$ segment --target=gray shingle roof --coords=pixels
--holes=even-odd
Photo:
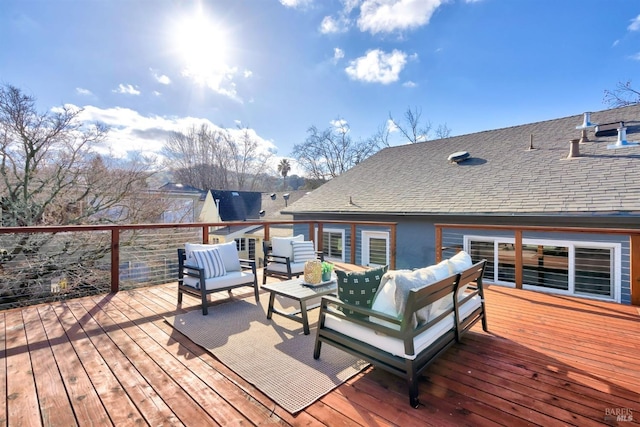
[[[290,206],[286,211],[294,213],[409,214],[534,214],[538,215],[573,214],[640,214],[640,146],[609,150],[606,145],[616,143],[617,136],[595,138],[593,129],[588,129],[589,142],[580,144],[580,158],[567,159],[571,139],[580,138],[582,132],[575,128],[583,123],[583,114],[563,118],[384,149],[340,176],[330,181]],[[640,105],[591,113],[591,122],[600,124],[621,121],[627,126],[627,142],[640,141]],[[468,151],[471,157],[463,162],[454,165],[448,161],[448,156],[459,151]],[[532,133],[534,150],[528,150]]]

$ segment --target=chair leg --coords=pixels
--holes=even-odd
[[[257,280],[256,280],[253,285],[254,290],[254,294],[256,302],[257,303],[259,303],[259,290],[257,282]]]
[[[407,380],[409,388],[409,402],[412,408],[418,408],[419,404],[419,399],[418,397],[419,393],[418,382],[418,378],[414,376],[411,372]]]
[[[206,291],[202,290],[201,295],[202,309],[203,315],[207,315],[208,313],[208,303]]]
[[[320,357],[321,347],[322,342],[316,337],[316,339],[314,349],[313,358],[317,360]]]
[[[262,283],[263,285],[266,284],[267,278],[267,274],[266,267],[264,267],[263,270],[263,283]]]
[[[183,294],[180,290],[179,288],[178,292],[178,296],[177,301],[178,305],[182,304]]]

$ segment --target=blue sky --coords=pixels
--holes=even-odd
[[[66,103],[85,109],[82,118],[111,125],[109,147],[114,155],[125,156],[130,152],[158,153],[169,132],[200,123],[229,128],[239,125],[252,129],[264,148],[276,151],[278,158],[290,156],[294,144],[303,142],[311,125],[324,129],[337,119],[347,120],[353,139],[368,138],[387,122],[390,114],[399,120],[408,108],[419,108],[434,128],[446,123],[453,136],[605,109],[602,92],[630,79],[640,89],[640,79],[635,80],[640,66],[640,1],[623,0],[200,0],[2,0],[0,7],[0,82],[16,86],[37,98],[41,112]],[[397,134],[392,135],[393,143],[402,143]]]

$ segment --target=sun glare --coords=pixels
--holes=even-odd
[[[227,48],[228,43],[224,30],[201,14],[198,14],[192,17],[181,20],[176,26],[172,35],[174,46],[185,67],[187,73],[200,80],[206,80],[211,77],[225,72],[228,67]]]

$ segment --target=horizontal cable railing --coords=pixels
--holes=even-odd
[[[323,224],[339,224],[350,227],[357,225],[388,226],[391,231],[391,262],[395,263],[395,223],[332,221],[254,221],[241,222],[170,224],[61,226],[57,227],[0,227],[0,309],[5,309],[64,299],[73,298],[177,281],[177,249],[183,247],[186,242],[213,242],[216,238],[215,231],[221,228],[262,228],[264,239],[268,239],[270,226],[284,227],[299,224],[307,225],[309,239],[314,239],[313,227],[321,229]],[[318,245],[322,244],[320,232]],[[355,262],[352,255],[350,262]]]

